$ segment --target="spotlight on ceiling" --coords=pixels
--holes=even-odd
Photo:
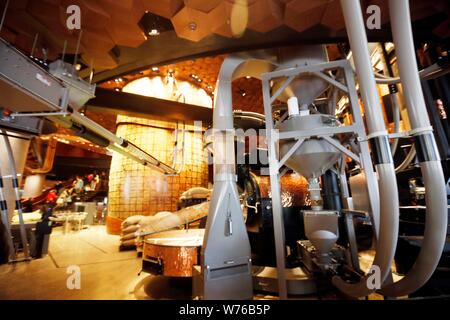
[[[151,29],[148,33],[148,35],[153,36],[158,36],[160,33],[161,32],[157,29]]]
[[[197,28],[197,23],[195,22],[190,22],[188,25],[188,26],[191,31],[195,31]]]
[[[121,88],[117,87],[113,89],[116,91],[119,92],[121,91]]]
[[[164,32],[169,31],[174,29],[174,28],[170,20],[152,13],[150,12],[146,12],[138,23],[138,24],[143,31],[145,35],[153,37],[157,36]]]

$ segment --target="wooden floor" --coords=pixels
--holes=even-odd
[[[181,287],[180,292],[173,289],[170,297],[165,295],[166,290],[162,289],[167,285],[175,286],[166,279],[158,279],[144,273],[138,276],[141,266],[141,259],[137,257],[135,251],[118,252],[119,237],[106,234],[105,226],[92,226],[84,230],[63,234],[62,230],[56,229],[52,233],[50,241],[49,254],[43,258],[27,262],[5,265],[0,265],[0,299],[125,299],[184,298],[188,290],[184,290],[185,283],[177,284]],[[67,266],[76,265],[80,267],[81,275],[81,289],[68,290],[66,282],[70,274],[67,274]]]

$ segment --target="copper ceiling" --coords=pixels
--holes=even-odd
[[[93,64],[96,71],[114,68],[127,64],[128,72],[133,67],[130,63],[134,62],[134,68],[142,65],[136,61],[142,60],[142,47],[146,56],[158,56],[157,52],[147,51],[147,43],[154,42],[159,44],[160,51],[164,52],[164,46],[180,52],[171,52],[165,55],[168,60],[209,51],[225,49],[235,51],[244,46],[252,44],[259,46],[269,45],[265,41],[276,41],[281,37],[275,30],[282,30],[281,35],[291,36],[292,30],[308,38],[308,34],[320,39],[344,34],[344,23],[338,0],[174,0],[12,0],[6,16],[5,25],[0,35],[27,53],[31,52],[36,34],[39,35],[35,52],[35,56],[42,56],[42,48],[48,49],[49,58],[53,59],[62,52],[65,40],[68,40],[67,53],[74,53],[79,30],[68,30],[66,26],[67,6],[75,4],[80,7],[82,33],[80,49],[82,60],[86,65]],[[444,13],[444,19],[427,31],[441,37],[449,37],[448,0],[417,0],[411,2],[413,20]],[[137,23],[147,11],[171,20],[175,30],[166,32],[163,44],[151,37],[147,40]],[[371,4],[380,5],[383,23],[388,21],[387,0],[361,0],[364,8]],[[183,39],[199,45],[193,45],[180,41]],[[159,63],[164,60],[164,56],[159,56]],[[267,38],[261,37],[257,34],[267,34]],[[3,8],[6,0],[0,0]],[[177,37],[168,36],[175,33]]]
[[[67,54],[74,54],[79,31],[66,29],[67,6],[75,4],[80,6],[82,33],[80,49],[81,61],[87,66],[92,63],[96,73],[94,81],[109,89],[120,88],[129,81],[144,76],[165,75],[172,70],[176,79],[190,81],[212,94],[220,67],[225,55],[220,53],[310,42],[330,42],[345,41],[345,28],[338,0],[152,0],[11,0],[4,25],[0,35],[30,55],[36,38],[35,56],[43,58],[43,48],[47,49],[49,60],[57,58],[67,41]],[[432,19],[431,28],[422,28],[414,33],[425,32],[425,36],[449,37],[449,0],[411,0],[412,20]],[[235,80],[233,87],[233,103],[235,109],[262,112],[261,81],[252,78]],[[147,11],[168,19],[173,23],[174,31],[166,31],[155,37],[146,37],[139,23]],[[383,25],[389,21],[387,0],[361,0],[363,8],[373,4],[380,5]],[[369,39],[389,38],[389,28],[385,25],[380,32],[368,30]],[[335,46],[328,46],[331,59],[339,55]],[[245,19],[243,34],[236,34],[242,26],[240,19]],[[114,119],[97,119],[110,125]],[[81,76],[88,76],[87,68],[81,71]],[[0,8],[4,7],[6,0],[0,0]],[[119,76],[124,80],[120,83],[114,82]],[[201,82],[190,76],[195,74]],[[158,65],[158,71],[151,70]],[[238,22],[237,32],[234,26]]]

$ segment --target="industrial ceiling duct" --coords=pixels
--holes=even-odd
[[[378,178],[380,201],[380,223],[377,235],[375,256],[372,266],[378,268],[381,284],[391,275],[391,267],[394,257],[398,237],[399,215],[399,209],[398,190],[393,161],[384,120],[377,90],[370,57],[367,46],[367,37],[361,9],[360,0],[341,0],[341,5],[345,20],[346,28],[350,44],[352,50],[362,98],[365,108],[366,121],[369,133],[368,137],[372,147],[372,151]],[[333,277],[333,284],[341,291],[351,296],[366,296],[377,288],[370,288],[367,284],[368,274],[357,283],[350,283],[337,276]]]

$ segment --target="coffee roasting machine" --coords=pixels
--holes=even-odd
[[[410,21],[409,2],[405,0],[389,0],[392,32],[400,77],[375,75],[373,69],[359,0],[341,0],[351,52],[345,60],[329,61],[324,46],[301,46],[230,55],[225,60],[221,68],[216,88],[213,124],[214,186],[201,255],[200,269],[194,277],[193,296],[202,299],[252,299],[255,290],[278,292],[280,298],[287,298],[289,294],[307,294],[317,292],[323,283],[345,297],[364,297],[375,292],[387,297],[406,296],[420,289],[432,276],[441,258],[448,233],[448,209],[446,184],[440,155],[429,118],[420,80],[437,71],[441,76],[449,66],[434,65],[418,73]],[[270,197],[265,201],[251,197],[252,203],[245,202],[248,212],[244,221],[236,173],[235,134],[233,120],[231,86],[233,80],[245,76],[261,79],[264,105],[268,166],[265,171],[270,178]],[[402,167],[408,166],[416,153],[423,183],[426,217],[417,258],[401,280],[394,279],[392,269],[399,237],[400,206],[396,172],[393,157],[400,137],[409,137],[415,144]],[[291,170],[307,180],[308,202],[295,213],[302,219],[303,237],[299,238],[294,249],[298,264],[287,263],[286,255],[292,256],[292,247],[287,247],[288,236],[285,232],[289,227],[282,203],[283,176]],[[388,134],[376,83],[402,85],[404,101],[412,129],[400,136],[396,127],[393,134]],[[245,227],[257,215],[262,222],[267,209],[271,213],[276,268],[256,265],[252,258],[253,244]],[[364,270],[360,264],[356,234],[357,220],[362,220],[372,228],[374,259]],[[394,116],[398,118],[397,92],[391,94]],[[345,101],[348,121],[341,120],[343,106],[340,101]],[[360,97],[364,106],[363,115],[358,101]]]

